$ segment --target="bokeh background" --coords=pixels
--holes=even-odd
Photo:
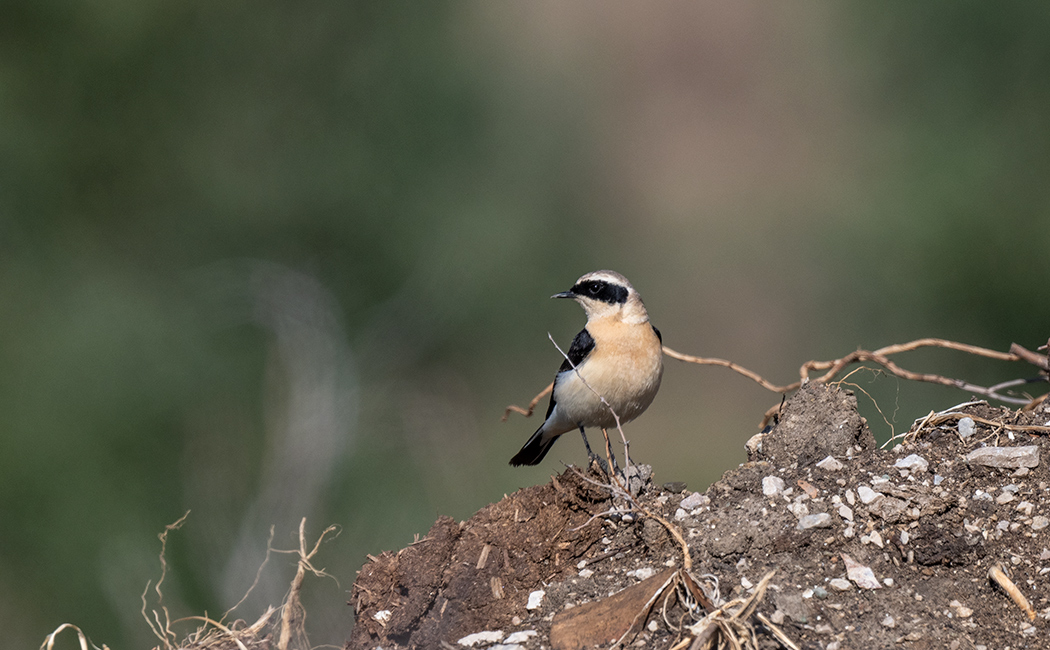
[[[1037,3],[575,3],[209,2],[12,0],[0,24],[0,623],[7,647],[36,647],[59,623],[72,622],[112,649],[156,644],[140,614],[140,594],[159,574],[157,533],[190,509],[187,524],[170,538],[164,600],[174,616],[223,613],[254,580],[272,525],[275,548],[292,548],[300,517],[312,538],[330,523],[342,529],[316,561],[338,579],[306,582],[307,627],[313,643],[341,645],[352,622],[347,593],[366,554],[403,547],[442,514],[463,519],[488,503],[585,458],[576,438],[560,442],[539,468],[512,469],[506,463],[539,422],[499,419],[505,404],[524,403],[550,380],[560,360],[546,333],[566,345],[584,321],[577,306],[547,299],[589,270],[613,267],[634,281],[669,346],[688,353],[732,359],[781,384],[794,380],[801,362],[933,335],[1004,350],[1014,341],[1036,348],[1050,332],[1050,7]],[[699,490],[745,458],[742,445],[778,397],[728,370],[669,362],[661,394],[648,414],[628,427],[635,458],[655,465],[658,481],[680,480]],[[862,409],[882,440],[927,412],[966,400],[969,395],[863,372],[850,377],[878,402],[889,423],[861,396]],[[988,383],[1031,374],[1029,369],[936,350],[903,356],[904,366]],[[250,620],[285,594],[294,558],[278,554],[239,613]]]

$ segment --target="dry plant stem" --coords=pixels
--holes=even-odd
[[[1034,620],[1037,615],[1027,599],[1010,579],[1005,574],[1002,570],[999,565],[993,565],[989,571],[989,578],[996,582],[1026,614],[1030,620]]]
[[[295,619],[303,615],[299,597],[306,572],[309,571],[319,577],[328,575],[323,570],[319,570],[312,566],[310,561],[318,551],[321,544],[327,535],[336,530],[336,526],[330,526],[324,530],[311,550],[307,552],[307,545],[305,539],[305,517],[300,521],[299,534],[299,560],[296,574],[291,584],[289,594],[284,604],[281,619],[281,627],[277,646],[279,650],[288,650],[289,645],[293,631],[293,623]]]
[[[88,650],[88,641],[86,636],[80,628],[72,624],[66,623],[61,625],[46,637],[44,643],[40,646],[40,650],[53,650],[56,638],[61,632],[67,629],[74,630],[77,634],[81,650]],[[103,645],[103,650],[108,650],[107,646]],[[91,644],[92,647],[97,649],[97,645]]]
[[[554,384],[552,382],[533,398],[526,409],[516,405],[511,405],[507,406],[503,415],[501,421],[505,422],[508,418],[511,412],[515,412],[530,418],[534,411],[536,406],[544,397],[552,392]]]
[[[1015,353],[1017,346],[1008,354],[979,347],[936,338],[925,338],[906,343],[887,346],[873,351],[857,350],[839,359],[831,361],[807,361],[800,369],[801,381],[778,387],[756,373],[724,359],[698,357],[681,353],[664,346],[663,351],[668,356],[685,362],[726,367],[753,380],[772,392],[785,393],[799,388],[802,382],[809,379],[810,371],[828,371],[812,381],[826,383],[832,379],[848,365],[861,362],[873,362],[883,366],[892,373],[905,379],[939,384],[957,388],[1013,404],[1027,404],[1029,400],[1003,395],[989,388],[975,385],[961,380],[953,379],[934,374],[917,373],[903,369],[887,358],[891,355],[924,347],[939,347],[1004,361],[1027,361],[1041,368],[1047,362],[1044,356],[1035,353],[1025,356]]]
[[[161,577],[154,587],[158,597],[158,602],[164,614],[164,623],[160,619],[160,615],[156,610],[152,610],[153,616],[152,620],[147,612],[147,604],[146,595],[149,591],[150,583],[148,582],[141,596],[142,607],[141,612],[154,635],[161,640],[165,648],[173,648],[173,642],[177,641],[177,637],[171,629],[171,620],[167,607],[163,605],[163,595],[160,587],[166,577],[167,565],[165,556],[167,537],[170,532],[181,527],[190,513],[189,509],[183,516],[173,523],[166,526],[164,531],[158,535],[161,542],[161,548],[159,556],[162,569]]]

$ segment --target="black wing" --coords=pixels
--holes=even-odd
[[[563,361],[559,369],[559,373],[567,371],[579,366],[595,346],[594,340],[587,330],[583,329],[576,335],[571,344],[567,353],[567,359]],[[549,418],[556,404],[553,390],[545,418]]]
[[[661,344],[662,344],[662,335],[659,329],[655,327],[655,326],[651,324],[651,326],[653,330]]]

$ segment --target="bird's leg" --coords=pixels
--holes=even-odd
[[[606,475],[609,475],[609,470],[607,462],[595,453],[592,451],[583,426],[578,426],[587,451],[589,460],[592,463],[597,463],[598,465]]]

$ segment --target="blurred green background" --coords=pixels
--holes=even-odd
[[[561,363],[546,334],[566,345],[584,321],[577,306],[547,299],[590,269],[618,269],[638,287],[667,344],[681,352],[732,359],[779,383],[792,382],[802,361],[934,335],[1003,350],[1014,340],[1034,349],[1050,335],[1050,8],[1036,3],[601,3],[313,3],[12,0],[0,24],[0,623],[7,647],[35,647],[59,624],[70,621],[115,650],[156,644],[139,612],[144,585],[159,576],[157,532],[190,509],[189,521],[170,539],[165,599],[174,616],[223,613],[254,580],[272,524],[277,548],[290,548],[301,516],[312,539],[329,523],[342,528],[316,561],[338,579],[306,582],[307,627],[313,643],[341,645],[352,622],[347,593],[366,554],[403,547],[442,513],[463,519],[490,502],[585,458],[577,437],[561,442],[539,468],[513,469],[506,464],[539,421],[499,418],[506,403],[526,403]],[[658,481],[682,480],[699,490],[744,459],[743,444],[777,396],[724,369],[669,363],[660,396],[646,415],[628,427],[634,457],[655,465]],[[967,400],[968,394],[861,373],[850,378],[872,394],[899,432],[928,411]],[[941,351],[904,355],[902,365],[985,383],[1031,374],[1028,369]],[[284,596],[294,562],[276,555],[240,615],[250,620]],[[890,430],[863,396],[861,408],[883,440]]]

